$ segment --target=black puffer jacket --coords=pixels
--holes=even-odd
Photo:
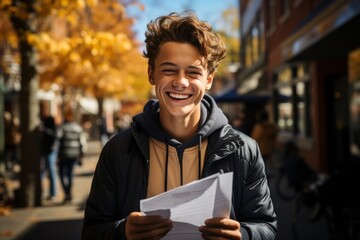
[[[86,205],[83,229],[83,239],[126,239],[124,229],[125,219],[132,211],[139,211],[140,200],[146,198],[148,177],[149,145],[149,129],[145,130],[139,118],[135,117],[135,121],[130,129],[124,131],[111,139],[105,146],[101,154],[95,173],[89,197]],[[209,130],[209,120],[214,127],[210,135],[205,133],[203,137],[208,139],[208,143],[202,175],[204,177],[220,172],[233,172],[233,193],[231,218],[235,219],[241,223],[243,239],[275,239],[277,232],[277,221],[269,191],[262,158],[257,143],[247,136],[235,130],[228,124],[219,125],[216,119],[208,120],[213,118],[215,105],[212,99],[208,98],[203,109],[210,107],[211,111],[206,113],[199,133],[205,128]],[[156,112],[156,104],[152,103],[151,112]],[[147,126],[153,130],[151,123],[147,122]],[[146,106],[144,112],[147,113]],[[216,115],[221,114],[216,111]]]

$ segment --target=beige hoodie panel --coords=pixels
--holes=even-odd
[[[166,158],[166,144],[156,140],[150,137],[150,152],[149,179],[148,184],[147,197],[151,197],[164,192],[165,188],[165,180]],[[198,179],[198,145],[190,148],[185,149],[183,156],[183,185],[193,181]],[[169,145],[168,148],[169,155],[168,164],[168,177],[167,181],[168,185],[168,190],[181,186],[180,179],[180,165],[177,153],[175,148]],[[201,144],[201,168],[203,168],[205,154],[207,146],[207,140],[204,140]]]

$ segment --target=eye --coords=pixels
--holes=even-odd
[[[198,78],[196,77],[202,76],[202,73],[198,71],[190,71],[187,73],[190,77],[194,78]]]
[[[166,75],[171,75],[176,73],[177,72],[173,69],[162,69],[164,70],[160,71]]]

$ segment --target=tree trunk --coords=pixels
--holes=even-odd
[[[0,119],[1,117],[0,122],[0,174],[1,176],[4,172],[5,174],[5,140],[4,117],[4,99],[5,89],[4,82],[4,78],[1,71],[0,72]]]
[[[23,41],[21,43],[21,91],[20,95],[21,123],[22,140],[21,143],[21,183],[20,196],[22,201],[21,205],[29,207],[32,206],[41,206],[41,193],[40,170],[40,154],[39,135],[38,127],[40,122],[39,117],[39,103],[37,98],[38,84],[38,77],[36,69],[36,53],[32,46],[29,45]]]
[[[37,58],[35,48],[29,44],[26,40],[25,34],[30,31],[35,32],[34,25],[30,17],[23,19],[21,19],[14,16],[11,19],[18,36],[21,58],[21,81],[20,104],[20,116],[21,132],[22,136],[20,150],[21,148],[21,159],[20,188],[19,194],[16,198],[16,202],[21,206],[26,207],[40,206],[41,202],[40,162],[39,125],[40,121],[39,110],[39,103],[37,97],[38,87]],[[33,6],[34,1],[23,1],[24,4],[27,4],[27,9],[30,16],[33,16],[34,12]]]
[[[98,107],[98,119],[101,119],[103,116],[103,106],[104,98],[102,97],[97,97]]]
[[[100,96],[97,96],[96,99],[97,99],[98,107],[97,121],[96,122],[97,126],[97,130],[98,140],[99,138],[101,142],[102,140],[102,136],[104,133],[104,128],[106,123],[104,122],[105,120],[103,111],[103,107],[104,97]]]

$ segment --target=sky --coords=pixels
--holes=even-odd
[[[215,30],[221,27],[221,15],[224,9],[231,7],[238,8],[238,0],[139,0],[144,6],[144,11],[140,11],[138,7],[133,7],[127,10],[130,16],[136,16],[137,21],[136,22],[133,29],[136,32],[138,40],[142,43],[144,40],[144,34],[146,30],[146,26],[149,21],[155,19],[159,16],[168,14],[171,12],[180,12],[184,10],[191,10],[195,11],[200,19],[208,22],[212,25]]]

